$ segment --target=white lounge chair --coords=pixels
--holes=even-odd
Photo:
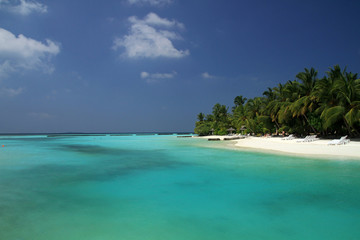
[[[318,140],[319,140],[316,135],[311,135],[307,142],[312,142]]]
[[[350,141],[351,140],[347,139],[347,135],[345,136],[344,136],[339,139],[335,139],[329,142],[328,145],[343,145],[349,143]]]
[[[282,140],[291,140],[296,138],[292,135],[294,134],[292,134],[286,137],[282,138]]]
[[[303,139],[300,139],[296,141],[298,142],[307,142],[311,136],[309,135],[307,136]]]
[[[319,140],[316,135],[309,135],[307,136],[303,139],[297,140],[297,142],[312,142],[318,140]]]

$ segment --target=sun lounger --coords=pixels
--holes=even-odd
[[[309,139],[308,138],[308,142],[312,142],[318,140],[319,140],[316,135],[311,135]]]
[[[296,141],[298,142],[307,142],[308,140],[311,136],[310,135],[306,136],[304,139],[300,139]]]
[[[347,139],[347,135],[345,136],[344,136],[339,139],[335,139],[329,142],[328,145],[343,145],[349,143],[350,141],[351,140]]]
[[[294,134],[292,134],[286,137],[282,138],[282,140],[291,140],[296,138],[292,135]]]
[[[318,140],[318,138],[316,138],[316,135],[309,135],[307,136],[303,139],[297,140],[297,142],[312,142]]]

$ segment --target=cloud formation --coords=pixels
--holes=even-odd
[[[160,57],[173,58],[180,58],[189,55],[189,50],[179,50],[175,48],[172,41],[175,40],[182,40],[181,36],[175,32],[175,29],[183,29],[185,28],[183,24],[174,20],[170,20],[160,17],[154,13],[150,13],[143,19],[138,19],[137,17],[133,16],[128,19],[131,25],[129,32],[129,34],[121,38],[117,38],[114,40],[113,49],[116,50],[123,47],[126,51],[122,54],[129,58],[156,58]]]
[[[29,1],[25,0],[15,1],[4,0],[0,0],[0,7],[16,14],[19,14],[25,16],[30,14],[33,12],[46,13],[47,11],[47,6],[35,1]]]
[[[16,96],[20,94],[24,91],[24,88],[20,88],[22,87],[16,89],[3,87],[3,88],[0,89],[0,95],[3,96],[12,97]]]
[[[8,76],[9,73],[14,71],[14,69],[11,65],[10,62],[5,60],[5,61],[1,63],[0,61],[0,80]]]
[[[202,73],[201,77],[202,75],[202,78],[207,79],[214,79],[218,77],[211,75],[207,72],[203,72],[205,73]]]
[[[11,72],[14,72],[20,69],[31,70],[42,70],[45,72],[50,73],[54,70],[50,62],[51,57],[57,55],[60,51],[59,45],[50,40],[46,40],[45,43],[29,38],[28,38],[21,34],[17,36],[10,32],[0,27],[0,77],[3,77]]]
[[[166,5],[169,4],[170,4],[174,1],[172,0],[127,0],[127,2],[131,4],[142,5],[160,6]]]
[[[171,79],[175,77],[177,73],[176,72],[166,73],[155,73],[151,74],[147,72],[141,72],[140,75],[141,78],[146,80],[147,83],[156,83],[161,81],[162,80]]]

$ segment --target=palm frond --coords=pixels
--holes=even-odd
[[[332,107],[325,110],[323,112],[321,115],[321,119],[322,119],[324,123],[323,125],[324,129],[328,129],[329,127],[333,125],[344,117],[345,109],[343,106],[334,106],[336,107]]]

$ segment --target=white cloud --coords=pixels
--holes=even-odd
[[[147,72],[141,72],[140,76],[142,77],[140,78],[147,78],[151,75]]]
[[[165,18],[162,18],[157,15],[158,14],[153,13],[150,13],[146,16],[145,16],[144,20],[140,20],[133,16],[129,18],[129,21],[134,24],[141,23],[148,25],[157,26],[161,27],[161,26],[169,28],[174,27],[184,28],[184,25],[181,23],[177,21],[173,20],[171,21]]]
[[[211,75],[207,72],[203,72],[205,73],[202,73],[202,77],[205,79],[214,79],[218,77]]]
[[[30,14],[33,12],[46,13],[47,11],[47,6],[40,3],[36,1],[30,1],[24,0],[16,1],[0,0],[0,8],[3,8],[12,12],[16,14],[24,15],[25,16]]]
[[[147,72],[141,72],[140,75],[141,78],[146,80],[147,83],[156,83],[161,81],[162,80],[171,79],[175,77],[177,73],[176,72],[166,73],[155,73],[151,74]]]
[[[51,73],[54,69],[50,63],[49,64],[51,57],[57,55],[60,51],[59,45],[50,40],[46,40],[45,43],[29,38],[28,38],[21,34],[17,36],[10,32],[0,27],[0,77],[2,77],[8,73],[13,72],[19,70],[42,70],[45,72]]]
[[[127,3],[139,5],[144,5],[146,4],[154,6],[162,6],[168,4],[170,4],[174,1],[172,0],[126,0],[129,2]]]
[[[15,71],[15,70],[11,65],[9,61],[5,60],[4,62],[0,63],[0,80],[8,76],[9,73]]]
[[[129,34],[121,38],[116,38],[114,42],[113,49],[116,50],[120,48],[125,48],[124,56],[131,58],[156,58],[160,57],[175,58],[180,58],[189,55],[189,50],[179,50],[174,47],[172,40],[178,40],[182,39],[181,36],[174,31],[168,29],[184,29],[184,25],[174,20],[171,21],[165,18],[161,18],[154,13],[149,13],[143,20],[136,18],[138,17],[133,16],[128,19],[131,25]]]
[[[18,95],[22,93],[24,90],[24,88],[16,88],[18,89],[8,88],[5,87],[0,89],[0,95],[3,96],[13,97]]]

